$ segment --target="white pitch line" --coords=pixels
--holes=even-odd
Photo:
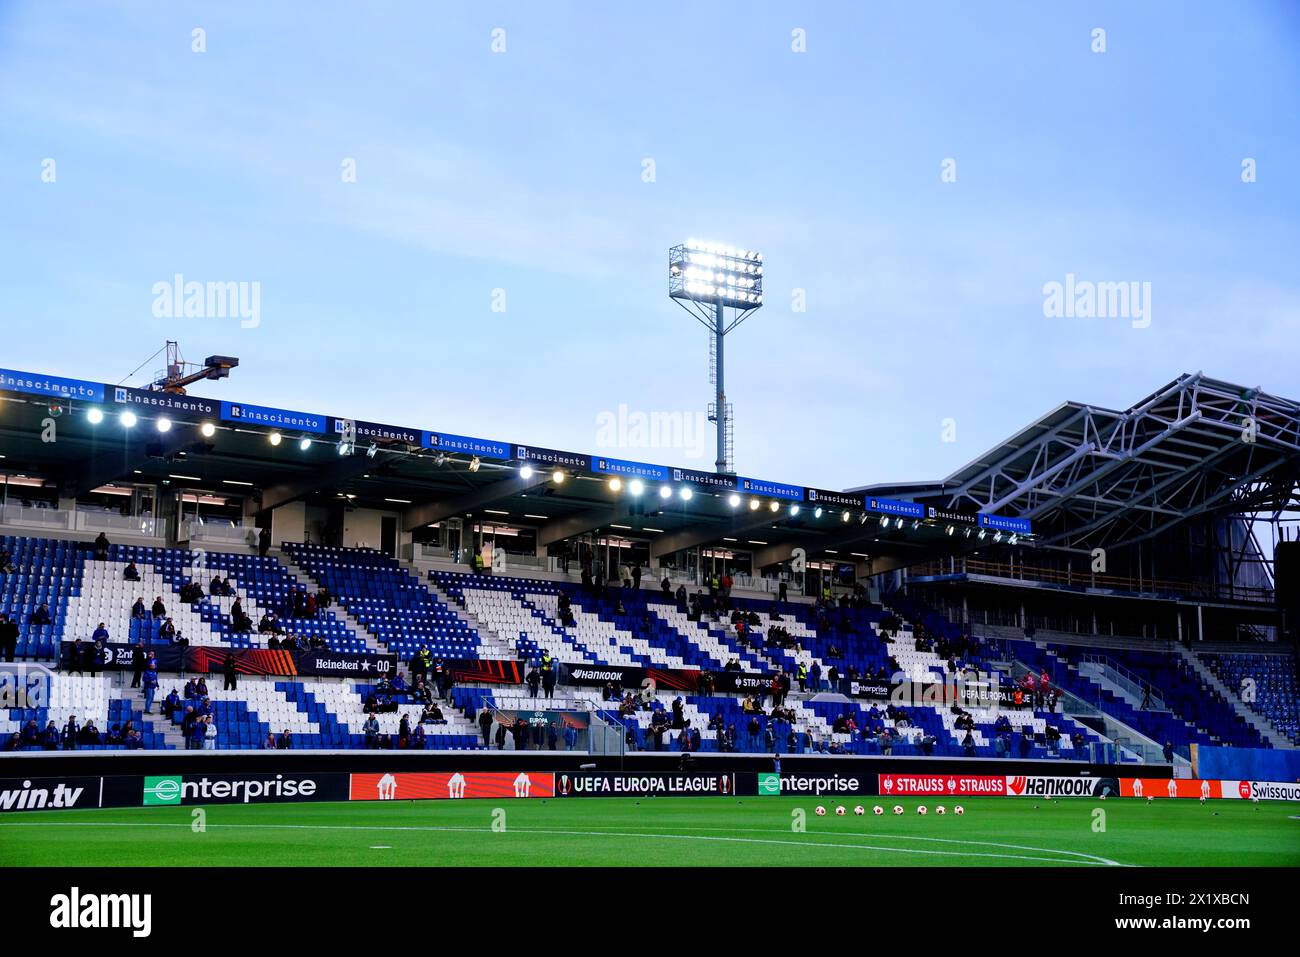
[[[986,842],[952,842],[983,846],[1031,850],[1043,853],[1076,855],[1092,859],[1076,860],[1026,855],[888,847],[876,845],[731,837],[715,835],[692,835],[645,832],[590,831],[538,828],[509,828],[510,832],[532,834],[595,837],[608,836],[617,837],[686,840],[792,846],[807,848],[824,847],[828,848],[937,856],[994,858],[1052,863],[1110,866],[1127,866],[1111,860],[1075,852],[1052,849],[1030,848]],[[277,824],[209,824],[208,828],[306,830],[440,832],[486,833],[489,829],[476,827],[380,825],[376,826]],[[190,828],[188,823],[144,822],[0,822],[0,827],[129,827]],[[923,840],[947,841],[952,839],[915,838]],[[887,835],[892,838],[908,837],[903,835]]]

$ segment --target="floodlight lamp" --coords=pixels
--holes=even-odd
[[[738,507],[741,501],[740,495],[733,493],[728,498],[728,504],[732,507]]]
[[[300,450],[304,452],[309,451],[313,441],[307,437],[300,438],[299,446]]]
[[[282,435],[278,432],[273,432],[268,435],[268,442],[273,446],[279,446],[282,440]]]
[[[216,428],[214,424],[210,422],[205,422],[200,426],[200,431],[203,436],[210,438],[215,434]]]
[[[530,465],[524,464],[519,471],[520,477],[524,479],[529,479],[534,475],[534,471]]]
[[[688,501],[693,498],[693,490],[686,487],[680,489],[679,495],[682,499]]]
[[[644,489],[644,483],[638,479],[633,479],[629,484],[629,492],[634,496],[639,496]]]
[[[611,491],[618,492],[622,489],[623,482],[620,478],[615,477],[615,478],[610,479],[608,485]]]
[[[88,421],[92,424],[98,424],[102,422],[104,417],[102,410],[95,408],[91,408],[87,414]]]
[[[137,422],[137,418],[135,414],[129,410],[122,413],[120,417],[120,421],[123,427],[130,428],[135,426]]]

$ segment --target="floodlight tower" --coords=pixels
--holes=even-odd
[[[691,238],[669,250],[669,296],[696,318],[712,334],[713,370],[715,401],[711,404],[709,417],[717,426],[717,457],[715,465],[717,473],[733,472],[733,440],[730,408],[726,401],[724,370],[724,337],[762,305],[763,256],[758,252]]]

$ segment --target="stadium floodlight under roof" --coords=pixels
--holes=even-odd
[[[726,335],[763,304],[763,255],[757,251],[691,238],[669,250],[669,296],[693,315],[713,335],[711,372],[715,390],[715,401],[710,411],[710,419],[717,425],[717,473],[733,472],[731,413],[726,402],[724,368],[724,340]]]

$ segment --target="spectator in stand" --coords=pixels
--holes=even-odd
[[[29,618],[29,625],[35,627],[49,626],[51,623],[51,617],[47,603],[41,603],[37,609],[33,611]]]
[[[95,560],[100,561],[107,561],[109,554],[110,543],[105,533],[101,531],[94,541],[94,552]]]
[[[14,732],[6,741],[3,748],[4,752],[16,752],[22,750],[23,746],[20,732]]]
[[[131,732],[126,738],[124,742],[124,746],[126,750],[140,750],[144,749],[144,743],[140,732],[137,730]]]
[[[188,750],[193,748],[193,732],[194,726],[198,719],[198,716],[193,706],[186,706],[184,714],[181,723],[181,731],[185,741],[185,748]]]
[[[819,661],[814,661],[809,673],[810,681],[810,687],[813,692],[818,692],[822,690],[821,681],[822,670]]]
[[[165,608],[161,596],[157,596],[151,607],[151,614],[154,619],[163,619],[166,615]]]
[[[426,746],[426,740],[427,736],[422,724],[417,724],[412,733],[409,747],[414,750],[424,750]]]
[[[131,659],[133,675],[131,685],[132,689],[141,687],[141,680],[147,661],[143,643],[142,641],[138,641],[132,649],[132,659]]]
[[[175,714],[181,710],[182,704],[180,697],[176,689],[174,687],[164,700],[161,709],[162,715],[169,720],[173,720]]]
[[[123,574],[123,579],[126,581],[137,582],[141,581],[138,569],[134,561],[130,561],[126,567]]]
[[[377,719],[372,712],[367,719],[363,727],[363,731],[365,735],[365,747],[368,749],[374,749],[378,748],[379,726]]]
[[[578,733],[577,728],[566,723],[563,728],[563,738],[566,752],[576,749]]]
[[[258,539],[259,557],[265,557],[271,545],[272,537],[270,526],[265,526],[259,532]]]
[[[19,633],[18,625],[4,613],[0,613],[0,656],[3,656],[5,661],[10,662],[14,661]]]
[[[151,714],[154,698],[158,685],[158,667],[156,658],[150,654],[143,676],[144,700],[144,714]]]
[[[1061,736],[1059,729],[1052,725],[1047,725],[1044,732],[1045,742],[1050,753],[1055,754],[1059,753],[1059,743]]]
[[[137,597],[131,609],[131,617],[134,619],[144,619],[146,616],[146,609],[142,597]]]
[[[1171,741],[1166,741],[1163,748],[1164,761],[1167,763],[1172,764],[1174,760],[1174,750]]]
[[[446,724],[447,722],[443,712],[440,706],[436,700],[430,699],[423,709],[421,721],[436,724]]]
[[[96,640],[90,649],[90,676],[93,677],[101,670],[103,670],[111,659],[111,654],[105,646],[103,641]]]
[[[54,721],[50,720],[47,725],[42,737],[42,745],[45,751],[58,751],[60,743],[60,732]]]
[[[15,570],[11,555],[7,549],[0,543],[0,574],[12,574]]]
[[[62,742],[63,750],[68,751],[73,751],[77,750],[78,739],[80,728],[75,715],[70,715],[62,731]],[[34,728],[34,721],[32,725]]]
[[[190,750],[204,750],[206,746],[206,734],[207,728],[206,717],[200,718],[196,716],[196,718],[191,727],[191,731]]]
[[[30,719],[25,726],[24,724],[21,734],[21,743],[24,748],[35,747],[39,746],[41,742],[41,736],[39,728],[35,719]]]
[[[78,736],[78,743],[81,745],[93,746],[101,743],[100,734],[94,722],[91,718],[82,728]]]
[[[494,719],[490,708],[485,704],[479,712],[477,720],[483,740],[483,748],[489,748],[491,743],[490,735]]]
[[[532,667],[525,677],[525,683],[529,690],[530,697],[536,698],[541,679],[536,667]]]

